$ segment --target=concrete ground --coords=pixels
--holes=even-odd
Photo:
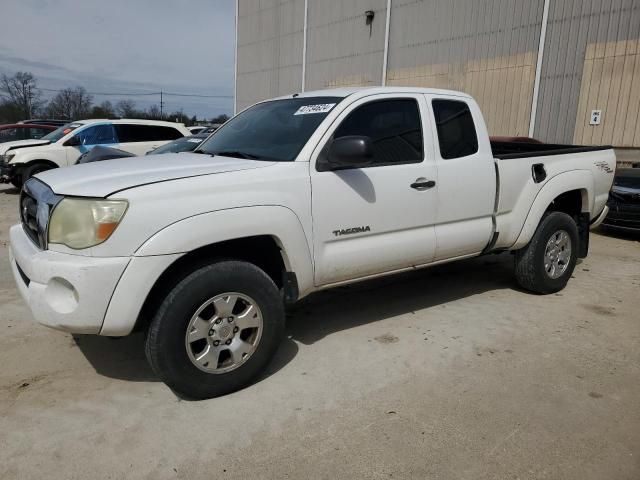
[[[17,218],[17,191],[0,186],[0,468],[0,479],[76,479],[351,478],[518,479],[640,479],[640,237],[593,234],[590,256],[579,264],[567,288],[557,295],[535,296],[516,289],[509,256],[491,256],[347,287],[316,295],[295,308],[288,323],[288,336],[264,377],[255,385],[226,397],[200,402],[182,401],[154,377],[144,358],[141,335],[119,340],[86,336],[76,338],[34,324],[13,283],[7,260],[7,229]]]

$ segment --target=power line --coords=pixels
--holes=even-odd
[[[94,92],[85,92],[92,95],[116,96],[149,96],[158,95],[160,92],[137,93],[116,93]],[[51,92],[61,92],[65,89],[59,89],[37,88],[40,90]]]
[[[91,95],[106,96],[154,96],[161,95],[184,97],[213,98],[225,98],[232,99],[233,95],[216,95],[198,94],[180,93],[159,91],[155,92],[147,92],[135,93],[125,92],[121,93],[109,92],[95,92],[87,91],[86,93]],[[57,89],[39,88],[39,90],[50,92],[60,92],[64,89]]]
[[[227,98],[231,99],[234,97],[231,95],[216,95],[194,94],[174,93],[168,92],[164,92],[164,95],[174,96],[189,97],[211,98]]]

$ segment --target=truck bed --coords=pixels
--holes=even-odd
[[[586,146],[574,145],[554,144],[537,142],[513,141],[503,141],[491,140],[491,146],[494,157],[500,159],[512,159],[528,157],[533,157],[588,152],[611,149],[611,146]]]

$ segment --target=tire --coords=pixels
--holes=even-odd
[[[528,245],[517,251],[515,257],[515,275],[518,283],[523,289],[542,294],[554,293],[563,289],[566,285],[573,272],[577,260],[578,248],[578,231],[576,223],[572,217],[565,213],[559,212],[551,212],[543,217]],[[550,252],[551,258],[559,258],[558,263],[552,261],[548,263],[551,267],[547,268],[545,265],[547,249],[553,236],[556,247],[550,246]],[[560,232],[565,232],[568,238],[563,237]],[[558,249],[558,243],[565,246]],[[568,254],[566,246],[571,246]]]
[[[252,264],[240,261],[222,260],[206,266],[197,268],[173,287],[159,307],[148,329],[145,348],[147,358],[152,368],[159,378],[178,394],[191,399],[206,399],[233,392],[251,384],[265,368],[275,353],[284,333],[285,316],[283,303],[277,287],[266,273]],[[241,322],[246,307],[253,302],[257,308],[253,310],[252,317],[246,317],[243,321],[257,322],[261,317],[261,328],[244,328]],[[210,357],[205,353],[208,349],[216,355],[206,362],[196,359],[200,354],[204,360]],[[231,352],[235,344],[236,358]],[[250,349],[246,346],[253,344],[252,351],[246,354]],[[234,296],[239,297],[232,306]],[[206,338],[198,338],[206,332]],[[216,340],[220,346],[213,347]],[[223,323],[217,324],[219,318]]]
[[[21,176],[16,176],[10,180],[10,183],[15,187],[20,190],[21,189],[23,184]]]
[[[43,163],[35,163],[28,165],[22,169],[21,176],[21,180],[22,184],[27,183],[25,182],[38,173],[54,168],[47,164]]]

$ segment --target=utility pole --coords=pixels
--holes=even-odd
[[[26,97],[27,103],[26,108],[27,106],[28,119],[32,119],[32,104],[31,97],[32,95],[31,90],[31,85],[27,86],[27,93]]]
[[[161,89],[160,94],[160,116],[162,120],[163,118],[163,108],[164,104],[163,99],[163,92]]]

